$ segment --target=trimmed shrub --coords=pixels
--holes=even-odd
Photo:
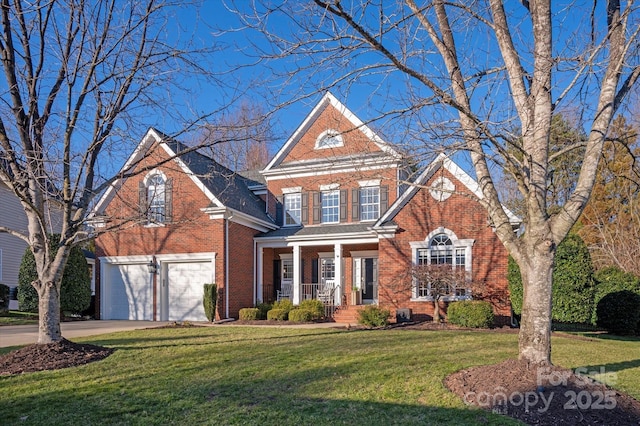
[[[626,272],[617,267],[613,266],[604,268],[596,272],[595,276],[597,283],[594,299],[595,308],[593,314],[593,323],[597,324],[597,307],[601,299],[605,296],[610,293],[628,290],[638,294],[640,294],[640,278],[634,274]]]
[[[262,320],[266,320],[267,318],[267,312],[273,308],[273,305],[269,303],[260,303],[255,307],[260,310],[259,311],[258,318],[256,319]]]
[[[314,313],[308,309],[302,308],[297,308],[290,311],[288,315],[288,320],[291,322],[308,322],[312,321]]]
[[[358,311],[358,323],[372,328],[383,327],[389,324],[390,312],[389,310],[380,308],[380,307],[373,305],[367,305],[366,307]]]
[[[569,234],[557,247],[553,277],[552,298],[553,302],[552,311],[552,320],[567,323],[591,323],[593,314],[595,285],[595,281],[592,264],[587,246],[577,234]],[[515,314],[520,316],[522,311],[523,291],[522,281],[519,267],[510,256],[507,274],[512,306]]]
[[[452,324],[458,325],[463,327],[478,328],[487,328],[492,326],[494,321],[494,315],[492,307],[490,303],[486,301],[474,300],[467,300],[465,301],[456,301],[449,304],[447,311],[447,321]]]
[[[626,290],[610,293],[603,297],[599,302],[596,309],[597,315],[597,325],[607,330],[609,333],[621,335],[629,335],[638,333],[640,330],[640,295],[632,291]]]
[[[4,314],[8,312],[9,308],[10,296],[10,290],[9,286],[0,283],[0,314]]]
[[[215,316],[217,301],[217,285],[214,283],[205,283],[204,286],[203,304],[206,316],[210,323],[215,320]]]
[[[245,320],[249,321],[253,320],[257,320],[260,312],[261,311],[257,308],[243,308],[239,310],[239,319],[241,320]]]
[[[60,310],[65,313],[80,314],[89,307],[91,300],[91,282],[88,264],[81,247],[72,247],[63,274],[60,292]],[[18,298],[20,310],[28,312],[38,312],[38,305],[39,297],[36,290],[30,283],[38,279],[33,253],[27,248],[21,262],[18,278]],[[50,240],[50,251],[55,255],[57,236],[53,235]]]
[[[300,309],[305,309],[311,312],[312,316],[312,320],[317,320],[322,318],[325,314],[325,310],[323,302],[319,300],[315,299],[309,299],[301,302],[299,306]]]
[[[289,313],[294,307],[293,303],[288,299],[282,299],[282,300],[274,302],[273,305],[273,309],[280,309],[286,312],[287,313]]]
[[[287,320],[289,312],[285,311],[287,310],[277,308],[273,308],[267,312],[267,319],[270,320],[284,321]]]

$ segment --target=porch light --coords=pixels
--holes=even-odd
[[[156,274],[158,269],[157,265],[153,259],[147,264],[148,272],[151,274]]]

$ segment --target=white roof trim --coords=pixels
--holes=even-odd
[[[378,227],[385,222],[396,215],[410,198],[414,196],[417,191],[425,182],[429,180],[440,167],[444,167],[448,171],[458,180],[479,199],[483,199],[484,197],[477,182],[445,154],[441,153],[436,158],[418,177],[401,196],[397,198],[393,204],[382,217],[381,216],[373,227]],[[517,224],[522,223],[520,219],[503,204],[502,207],[512,224]]]
[[[264,169],[263,172],[267,172],[278,165],[298,142],[311,125],[328,105],[331,105],[339,111],[352,124],[354,128],[359,130],[363,133],[383,151],[393,156],[400,157],[399,153],[383,140],[356,116],[330,92],[327,92],[313,109],[310,113]]]
[[[121,169],[121,171],[126,171],[139,161],[147,152],[150,147],[154,143],[158,143],[173,160],[178,164],[181,169],[205,195],[213,204],[219,207],[225,207],[206,187],[203,183],[164,141],[163,138],[155,129],[151,128],[144,137]],[[92,211],[89,217],[93,217],[102,213],[106,207],[124,183],[124,179],[117,179],[104,193]]]

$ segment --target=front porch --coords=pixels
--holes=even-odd
[[[349,307],[378,303],[378,248],[377,239],[360,243],[352,242],[299,242],[293,242],[277,244],[257,244],[257,263],[256,298],[257,302],[273,302],[277,300],[290,299],[295,306],[304,300],[315,299],[323,302],[328,317],[333,317],[337,310],[346,311]]]

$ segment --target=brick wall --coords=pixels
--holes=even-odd
[[[411,301],[411,287],[410,266],[412,262],[411,242],[425,241],[427,235],[441,226],[455,233],[458,239],[475,239],[472,249],[472,276],[474,292],[482,291],[493,305],[497,324],[503,324],[509,321],[510,307],[506,274],[507,268],[507,252],[489,225],[487,213],[458,180],[446,171],[442,171],[456,186],[456,192],[444,201],[437,201],[432,197],[427,189],[420,189],[411,200],[393,220],[399,225],[399,230],[393,239],[381,239],[380,244],[379,281],[381,304],[394,310],[398,308],[411,308],[414,316],[418,319],[429,319],[433,313],[433,303],[424,301]],[[438,172],[434,178],[442,175]],[[444,302],[441,306],[446,309]]]

